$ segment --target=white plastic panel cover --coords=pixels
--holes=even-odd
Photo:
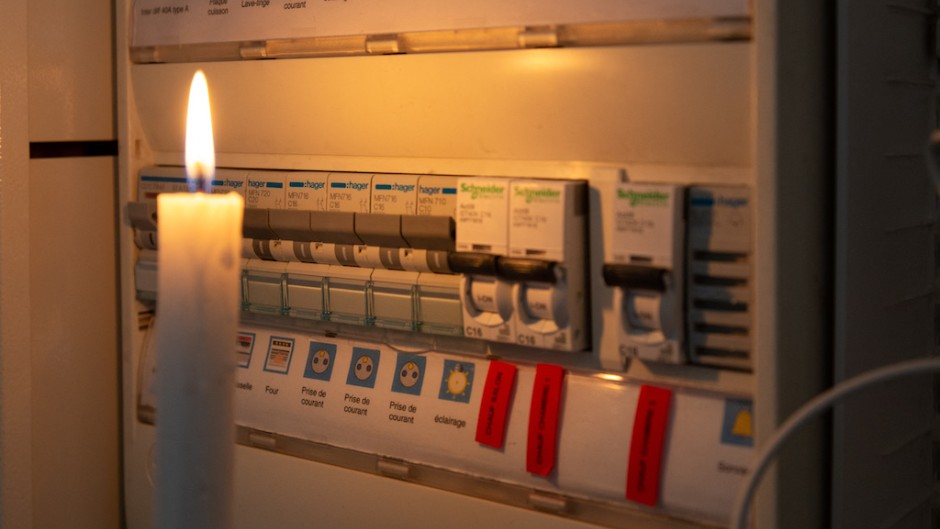
[[[642,0],[592,0],[579,2],[526,0],[480,0],[475,2],[422,0],[345,0],[341,1],[297,0],[212,0],[208,2],[151,0],[138,0],[134,5],[134,21],[133,46],[169,45],[282,38],[355,35],[436,30],[567,23],[604,22],[623,20],[745,16],[748,12],[748,0],[674,0],[653,2]]]
[[[532,419],[539,397],[536,391],[539,367],[436,352],[407,353],[385,344],[288,329],[244,324],[239,334],[239,367],[236,374],[236,424],[256,431],[249,444],[290,453],[290,440],[303,440],[382,456],[399,470],[401,478],[410,478],[409,465],[418,464],[483,478],[494,488],[506,483],[540,493],[604,503],[614,508],[662,514],[713,524],[726,524],[738,485],[752,459],[752,403],[745,397],[664,386],[656,389],[671,393],[667,434],[663,441],[661,472],[651,464],[644,471],[659,480],[657,505],[648,507],[630,494],[627,470],[644,459],[630,443],[649,436],[649,413],[644,406],[643,385],[613,377],[601,377],[570,371],[563,376],[556,458],[547,477],[532,471],[527,462],[534,433]],[[498,449],[479,442],[478,422],[490,420],[491,380],[487,377],[495,364],[512,365],[518,370],[508,403],[504,445]],[[143,371],[141,405],[153,410],[154,357],[148,353]],[[276,435],[290,438],[286,445]]]
[[[740,179],[751,160],[750,49],[748,43],[727,43],[600,48],[567,48],[488,52],[204,63],[212,102],[217,159],[220,166],[324,170],[342,170],[506,176],[549,176],[588,177],[575,162],[629,164],[634,181]],[[196,66],[191,64],[144,64],[131,67],[135,103],[157,164],[181,164],[187,88]]]

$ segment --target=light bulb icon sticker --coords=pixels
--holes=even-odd
[[[420,395],[426,368],[426,357],[419,355],[403,353],[399,353],[396,365],[396,373],[392,385],[392,391],[402,393],[413,395]]]
[[[373,388],[375,384],[380,358],[378,350],[354,347],[346,383],[349,385],[353,385],[362,387]]]
[[[317,380],[329,381],[331,377],[336,355],[336,345],[331,343],[310,341],[309,350],[304,371],[304,377]]]
[[[439,395],[439,399],[465,403],[469,402],[472,389],[475,365],[471,362],[463,362],[452,360],[445,360]]]

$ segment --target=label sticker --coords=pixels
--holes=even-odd
[[[506,423],[516,375],[517,367],[511,364],[494,360],[489,363],[477,424],[475,440],[480,443],[496,448],[502,448],[504,441]]]
[[[320,172],[291,172],[288,177],[286,192],[286,208],[313,211],[327,211],[327,198],[328,192],[327,187],[328,173]]]
[[[422,176],[418,178],[417,215],[435,215],[455,217],[457,204],[457,178],[448,176]]]
[[[675,240],[682,232],[682,212],[684,204],[684,192],[682,186],[674,185],[659,185],[628,183],[619,183],[613,191],[614,222],[610,242],[610,262],[630,264],[633,258],[641,256],[651,258],[651,265],[672,267],[676,245]]]
[[[511,183],[509,215],[509,255],[520,257],[538,255],[544,259],[564,259],[564,249],[566,233],[566,222],[570,221],[567,205],[570,203],[568,197],[575,192],[575,184],[569,182],[532,180],[534,181],[515,181]]]
[[[269,172],[256,171],[247,173],[245,197],[245,206],[251,208],[283,209],[285,205],[285,184],[286,174],[282,172]]]
[[[330,380],[335,359],[336,353],[336,344],[330,343],[311,341],[309,347],[309,351],[307,361],[305,365],[304,374],[305,378],[327,381]]]
[[[445,360],[439,395],[439,399],[465,403],[469,402],[470,397],[472,390],[474,371],[475,365],[470,362],[461,362],[453,360]]]
[[[288,372],[294,346],[294,339],[285,337],[272,336],[269,343],[269,347],[264,367],[264,371],[272,372],[282,374],[287,374]]]
[[[245,368],[249,367],[255,339],[255,333],[245,332],[239,332],[236,339],[236,357],[238,367]]]
[[[721,434],[721,443],[726,444],[747,447],[753,447],[753,406],[752,401],[740,399],[726,399]]]
[[[535,381],[533,387],[529,418],[526,471],[539,475],[546,476],[552,471],[555,463],[559,416],[565,370],[559,366],[548,364],[537,364]]]
[[[189,192],[189,187],[185,174],[174,176],[163,174],[144,174],[142,170],[139,180],[138,199],[145,201],[150,201],[154,200],[158,194],[165,192]]]
[[[379,362],[380,355],[378,350],[354,347],[346,383],[351,385],[370,388],[374,388]]]
[[[411,175],[381,174],[383,175],[373,175],[371,201],[371,213],[415,215],[416,211],[417,189],[418,176]]]
[[[456,222],[456,247],[457,251],[482,252],[500,255],[505,255],[508,250],[508,213],[510,180],[498,178],[484,179],[477,177],[466,177],[460,179],[458,183]]]
[[[414,395],[420,395],[426,368],[426,357],[422,355],[399,353],[396,365],[396,373],[392,383],[392,391],[399,393]]]
[[[633,428],[628,462],[626,498],[645,505],[655,506],[658,502],[660,476],[663,448],[670,414],[672,390],[655,386],[643,385],[640,390]]]
[[[328,193],[327,210],[360,213],[369,213],[371,209],[371,187],[372,175],[359,173],[331,173],[328,178]]]

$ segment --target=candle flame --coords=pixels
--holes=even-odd
[[[200,70],[194,75],[190,90],[187,113],[185,149],[185,158],[187,178],[191,192],[201,191],[210,193],[215,171],[215,155],[208,90],[206,78],[203,72]]]

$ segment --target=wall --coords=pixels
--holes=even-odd
[[[119,377],[115,250],[114,157],[112,5],[106,0],[80,2],[11,0],[5,3],[0,26],[0,527],[120,527]],[[87,151],[87,147],[104,147],[104,155]],[[67,147],[79,150],[61,158]],[[35,149],[50,148],[44,156]],[[44,142],[70,142],[57,146]]]
[[[890,363],[936,356],[938,325],[938,204],[936,191],[928,175],[925,144],[929,135],[937,126],[937,62],[935,13],[922,11],[916,2],[887,3],[841,1],[838,8],[838,57],[836,174],[838,189],[835,217],[837,231],[834,322],[835,380],[842,380]],[[935,527],[940,523],[937,464],[938,415],[936,381],[924,376],[890,382],[852,398],[835,411],[833,425],[833,476],[832,523],[834,527],[905,529]]]

